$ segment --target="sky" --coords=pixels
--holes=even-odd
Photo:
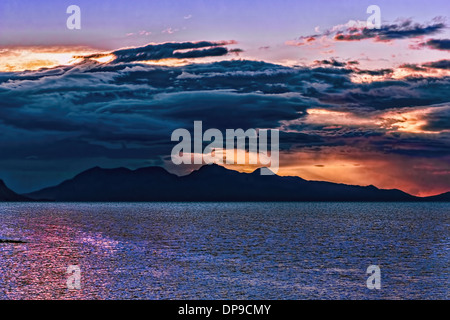
[[[412,194],[424,196],[450,191],[450,59],[450,27],[448,1],[204,1],[45,1],[1,0],[0,6],[0,177],[16,192],[27,192],[58,183],[92,166],[135,168],[157,164],[181,175],[193,169],[175,167],[169,161],[171,148],[170,133],[177,128],[191,128],[194,120],[202,120],[206,128],[272,128],[280,130],[280,175],[293,175],[308,179],[400,189]],[[75,4],[81,8],[81,30],[71,30],[66,27],[67,7]],[[367,7],[374,4],[380,7],[381,29],[369,29],[365,24],[368,17]],[[230,166],[234,169],[248,172],[255,168]]]

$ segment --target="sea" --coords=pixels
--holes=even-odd
[[[449,243],[450,203],[360,203],[329,202],[275,203],[268,202],[212,203],[187,203],[0,203],[0,299],[141,299],[162,300],[185,299],[266,299],[273,300],[338,299],[449,299]]]

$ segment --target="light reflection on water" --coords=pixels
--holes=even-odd
[[[449,299],[449,204],[439,203],[235,203],[59,204],[57,203],[0,204],[0,239],[25,240],[25,244],[0,243],[0,299],[371,299],[375,298],[404,299]],[[381,265],[382,290],[374,291],[366,288],[366,269],[371,264]],[[70,265],[79,265],[82,273],[81,290],[68,290],[66,269]]]

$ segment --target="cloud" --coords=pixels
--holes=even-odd
[[[429,72],[431,68],[432,69],[437,69],[450,70],[450,60],[444,59],[442,60],[435,61],[419,64],[411,64],[413,63],[399,65],[401,66],[398,67],[414,71],[423,72]]]
[[[101,53],[84,56],[85,59],[96,59],[107,56],[112,55],[114,56],[113,63],[125,62],[142,61],[169,59],[177,59],[198,58],[223,56],[229,53],[237,53],[239,49],[228,50],[225,46],[231,44],[235,44],[235,41],[228,41],[216,42],[203,41],[199,42],[172,42],[160,44],[150,44],[144,47],[128,48],[114,51],[110,53]]]
[[[312,35],[302,36],[293,41],[288,41],[287,44],[296,46],[309,45],[320,41],[325,45],[329,40],[340,41],[358,41],[372,39],[377,42],[383,42],[401,39],[415,38],[435,34],[444,30],[447,26],[445,20],[441,17],[436,17],[430,22],[421,24],[413,22],[410,18],[395,23],[382,25],[380,29],[374,28],[368,28],[366,21],[350,21],[345,24],[335,26],[321,33],[317,33]],[[444,40],[443,44],[438,41],[430,43],[429,46],[447,45]]]
[[[361,28],[350,28],[344,31],[338,31],[334,37],[335,40],[340,41],[357,41],[367,39],[374,39],[377,41],[388,41],[398,39],[405,39],[434,34],[443,30],[447,25],[441,20],[443,19],[435,18],[432,22],[424,24],[414,23],[410,18],[401,22],[387,25],[382,25],[380,29],[363,27]]]
[[[431,39],[427,41],[419,44],[419,47],[427,47],[433,49],[439,50],[446,51],[450,50],[450,39]]]
[[[315,60],[314,62],[315,64],[328,65],[336,67],[343,67],[347,65],[346,63],[337,61],[334,59],[330,59],[332,60]]]
[[[161,31],[161,33],[172,34],[179,31],[179,29],[174,29],[170,27],[167,28]]]
[[[422,66],[430,68],[443,69],[450,70],[450,60],[438,60],[440,61],[429,62],[422,65]]]
[[[84,47],[79,46],[69,47],[54,46],[50,47],[15,47],[0,49],[0,72],[30,70],[37,70],[43,68],[53,68],[64,64],[68,64],[77,60],[74,56],[77,56],[91,54],[94,50]]]
[[[403,64],[398,67],[400,68],[407,69],[413,71],[427,71],[427,68],[421,67],[420,65],[409,63],[405,64]]]

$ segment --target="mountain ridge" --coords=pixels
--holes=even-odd
[[[185,176],[180,177],[170,173],[161,167],[146,167],[133,170],[126,168],[105,169],[98,167],[91,168],[57,185],[25,194],[24,196],[36,200],[86,202],[137,202],[196,201],[200,202],[211,201],[344,201],[352,202],[365,201],[450,201],[450,192],[438,196],[422,198],[410,195],[400,190],[394,189],[380,189],[374,186],[359,186],[320,181],[310,181],[294,176],[281,176],[275,175],[261,176],[258,169],[251,173],[243,173],[225,168],[217,165],[205,165]]]

